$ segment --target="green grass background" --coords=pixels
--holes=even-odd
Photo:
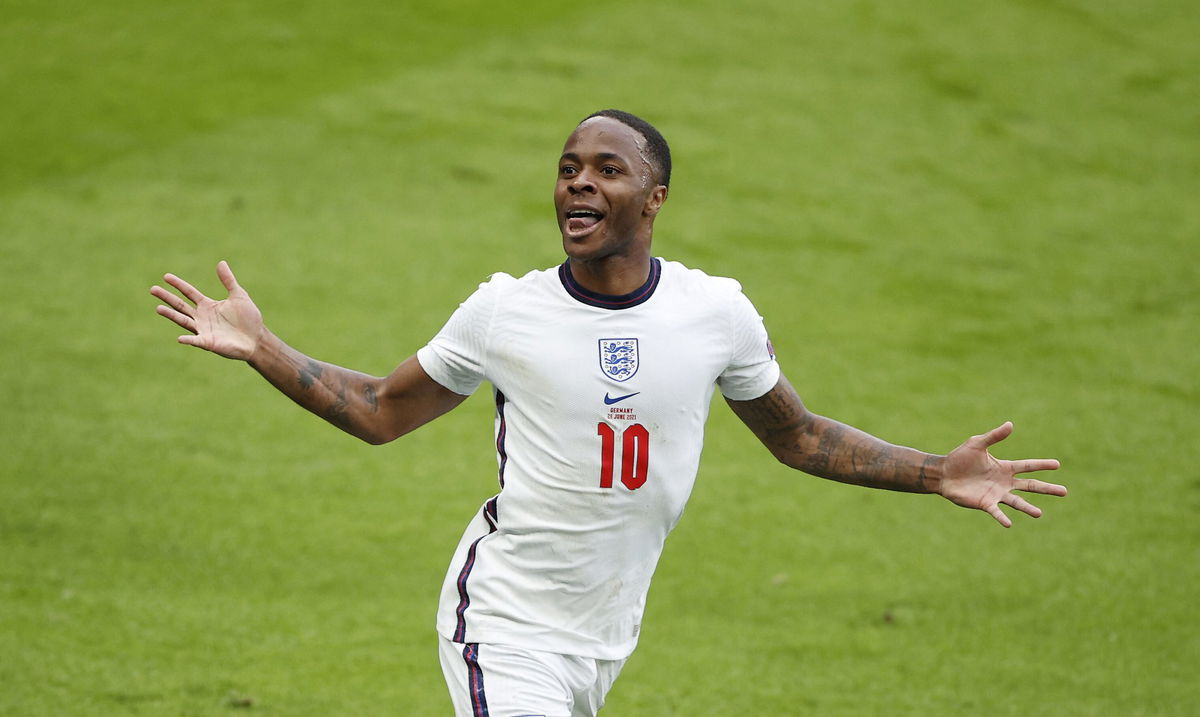
[[[372,449],[303,414],[247,368],[173,344],[177,330],[154,314],[147,287],[171,270],[216,293],[213,264],[226,257],[279,334],[313,356],[382,374],[429,339],[461,299],[492,271],[519,273],[562,260],[550,202],[556,154],[576,120],[611,105],[649,117],[671,140],[677,166],[670,200],[658,224],[655,253],[740,280],[767,320],[784,369],[812,408],[897,442],[940,452],[1009,418],[1017,424],[1000,457],[1060,457],[1071,497],[1039,500],[1048,514],[1006,530],[937,499],[829,485],[779,467],[722,405],[715,405],[697,489],[658,569],[641,644],[610,697],[606,715],[991,714],[1102,715],[1191,714],[1200,709],[1200,450],[1198,446],[1200,299],[1200,16],[1191,0],[1081,0],[777,2],[444,3],[192,2],[0,0],[0,588],[0,713],[18,715],[448,715],[431,626],[439,584],[463,524],[495,487],[490,405],[485,395],[396,444]]]

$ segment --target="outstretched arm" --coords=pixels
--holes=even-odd
[[[266,328],[258,308],[237,281],[226,261],[218,264],[217,273],[229,296],[223,300],[212,300],[182,278],[168,273],[163,279],[184,298],[159,286],[151,287],[151,294],[163,302],[156,311],[190,333],[178,337],[179,343],[198,347],[228,358],[245,361],[296,403],[349,433],[371,443],[384,443],[411,431],[459,405],[466,397],[451,391],[427,376],[414,355],[385,377],[375,377],[312,359],[284,343]]]
[[[890,444],[857,429],[808,411],[790,383],[782,375],[775,387],[762,397],[747,401],[728,401],[730,407],[782,463],[816,476],[847,483],[906,492],[937,493],[960,506],[985,511],[1007,528],[1012,522],[998,507],[1003,503],[1036,518],[1042,511],[1012,491],[1016,490],[1065,497],[1065,486],[1015,476],[1028,472],[1058,469],[1059,462],[1051,458],[1011,461],[994,459],[987,449],[1012,433],[1011,422],[969,439],[945,457]]]

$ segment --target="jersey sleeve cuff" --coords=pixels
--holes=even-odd
[[[777,384],[781,373],[778,363],[774,360],[770,360],[755,367],[758,371],[748,372],[744,370],[735,375],[726,375],[718,382],[722,395],[731,400],[739,401],[752,400],[763,396]]]
[[[481,382],[478,378],[471,376],[465,376],[455,372],[435,346],[431,343],[418,350],[416,355],[421,368],[435,381],[451,391],[460,395],[469,396],[477,389]]]

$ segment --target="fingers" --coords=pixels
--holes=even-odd
[[[1000,504],[1007,505],[1034,518],[1039,518],[1042,514],[1041,509],[1019,496],[1009,493],[1004,496],[999,503],[985,507],[985,511],[1004,527],[1009,529],[1012,525],[1012,520],[999,508]]]
[[[239,285],[233,273],[228,264],[225,260],[221,260],[217,266],[217,275],[226,289],[231,293],[237,289]]]
[[[1014,474],[1019,474],[1038,471],[1051,470],[1057,470],[1060,466],[1060,462],[1055,459],[1026,459],[1007,462]]]
[[[151,288],[151,294],[163,302],[172,309],[179,313],[190,317],[194,315],[194,310],[192,306],[181,298],[157,285],[156,285]]]
[[[1013,424],[1007,420],[1004,424],[984,434],[973,437],[971,440],[982,444],[983,449],[989,447],[1008,437],[1013,432]]]
[[[195,320],[190,316],[167,306],[160,305],[156,307],[156,312],[160,315],[172,321],[184,329],[193,333],[197,333]]]
[[[993,504],[984,509],[1005,528],[1009,528],[1013,525],[1011,519],[1000,509],[998,504]]]
[[[1068,492],[1067,488],[1063,485],[1046,482],[1034,479],[1018,479],[1014,481],[1013,489],[1029,492],[1062,497],[1066,496]]]
[[[176,289],[194,304],[198,304],[209,298],[188,282],[177,275],[168,273],[164,275],[164,281]],[[152,295],[166,303],[177,311],[192,316],[191,307],[186,304],[173,294],[158,286],[153,286],[151,290]],[[227,262],[223,260],[217,264],[217,274],[222,283],[228,291],[232,292],[239,287],[236,279]]]
[[[1004,495],[998,503],[985,506],[982,508],[1002,525],[1007,528],[1012,526],[1012,521],[1003,512],[1000,508],[1000,504],[1007,505],[1034,518],[1040,518],[1043,513],[1041,509],[1020,496],[1010,492]],[[1066,488],[1063,486],[1030,479],[1014,481],[1014,489],[1050,495],[1066,496]]]
[[[205,295],[185,280],[173,274],[168,273],[164,275],[164,280],[181,293],[194,304],[198,304],[202,301],[208,299]]]
[[[1014,494],[1010,493],[1001,499],[1001,503],[1005,504],[1034,518],[1039,518],[1042,514],[1041,509],[1027,501],[1023,498]]]

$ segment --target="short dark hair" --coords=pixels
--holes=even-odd
[[[671,159],[670,150],[667,142],[660,132],[648,122],[628,112],[614,109],[607,109],[595,112],[582,120],[579,124],[596,117],[606,117],[622,123],[641,134],[647,143],[652,168],[657,175],[655,179],[658,183],[669,187],[671,171]]]

